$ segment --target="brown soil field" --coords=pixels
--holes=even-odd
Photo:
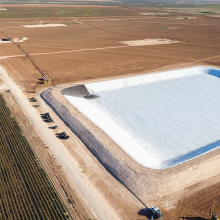
[[[19,45],[31,55],[41,69],[49,75],[53,80],[52,85],[86,82],[139,74],[157,72],[170,69],[177,69],[191,66],[206,65],[220,67],[220,18],[200,17],[196,20],[186,20],[182,19],[145,16],[125,17],[71,18],[59,18],[21,19],[0,19],[0,30],[12,38],[21,37],[26,37],[29,39]],[[163,219],[169,220],[182,219],[189,216],[185,219],[209,219],[209,212],[211,207],[213,211],[220,213],[220,188],[219,175],[214,175],[205,181],[189,187],[182,192],[169,196],[169,198],[165,197],[158,202],[161,206],[164,213]],[[0,63],[8,72],[15,82],[27,90],[34,87],[42,76],[27,58],[23,56],[23,52],[14,44],[0,44]],[[112,195],[109,199],[111,204],[119,204],[123,210],[129,209],[129,219],[146,219],[145,216],[138,215],[138,208],[131,212],[134,201],[128,201],[132,198],[129,194],[126,198],[117,199],[117,195],[121,195],[119,192],[115,193],[106,188],[106,195]],[[156,38],[165,38],[178,40],[180,42],[172,44],[141,46],[126,46],[120,41],[127,41],[147,39],[153,39]],[[57,23],[66,24],[66,27],[37,28],[25,28],[20,25],[37,24],[41,21],[45,23]],[[192,165],[191,170],[195,169],[196,164],[214,157],[219,154],[219,150],[202,157],[200,159],[191,161]],[[169,181],[168,175],[172,172],[173,174],[185,169],[187,165],[180,165],[171,171],[167,169],[163,177],[165,181]],[[102,191],[105,191],[103,180],[96,184]],[[161,172],[150,171],[152,176],[161,175]],[[37,85],[37,92],[42,89],[44,85]],[[212,172],[213,168],[208,167],[207,172]],[[0,33],[0,38],[5,38],[5,35]],[[192,177],[186,175],[186,181]],[[117,186],[116,182],[110,186]],[[77,24],[76,20],[81,23]],[[167,207],[172,204],[171,208]],[[165,191],[170,189],[162,189]],[[137,205],[135,207],[142,207]]]
[[[58,19],[26,19],[19,19],[15,21],[8,19],[3,23],[0,23],[0,29],[6,33],[10,37],[28,37],[28,41],[21,43],[22,48],[32,55],[34,59],[44,71],[48,72],[53,80],[54,85],[69,82],[125,75],[138,74],[166,69],[173,69],[182,66],[186,66],[202,64],[213,65],[219,65],[219,53],[220,41],[219,37],[220,29],[218,18],[213,19],[201,18],[197,20],[177,20],[173,18],[159,18],[128,17],[124,18],[98,18],[90,19],[86,18]],[[119,47],[124,45],[120,41],[142,40],[140,39],[166,38],[179,40],[180,43],[165,45],[156,45],[137,47]],[[7,56],[20,55],[23,53],[14,45],[10,44],[2,44],[1,49],[0,56]],[[31,24],[36,24],[42,20],[46,23],[63,23],[69,25],[66,27],[34,28],[24,28],[20,25]],[[24,57],[16,57],[14,58],[1,60],[3,66],[11,62],[26,67],[28,62]],[[36,73],[32,74],[33,79],[28,77],[21,82],[25,84],[31,80],[35,82],[39,76],[34,79]],[[14,71],[15,79],[21,77],[18,71]],[[82,24],[75,24],[75,20],[82,22]],[[176,29],[169,29],[175,25]],[[213,57],[215,57],[215,61],[213,63]],[[38,54],[39,53],[49,53],[47,54]]]

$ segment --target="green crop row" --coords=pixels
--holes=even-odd
[[[12,115],[3,98],[0,94],[0,219],[21,219],[19,220],[52,219],[56,220],[68,219],[68,216],[64,207],[59,197],[49,179],[37,160],[28,142],[24,136],[18,124]]]

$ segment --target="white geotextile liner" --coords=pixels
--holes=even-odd
[[[119,146],[137,162],[146,167],[160,169],[171,167],[210,151],[220,146],[220,78],[220,70],[207,67],[196,67],[186,69],[139,76],[103,82],[87,84],[86,87],[100,98],[90,100],[69,96],[65,96],[69,101],[119,145]]]

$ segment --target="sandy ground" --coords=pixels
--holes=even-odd
[[[4,23],[0,23],[0,28],[11,37],[17,37],[19,33],[30,39],[22,44],[22,47],[32,55],[41,68],[47,71],[57,85],[65,82],[101,78],[110,76],[115,77],[118,75],[135,74],[150,72],[163,68],[172,69],[182,65],[186,66],[193,62],[210,58],[219,55],[219,48],[220,42],[219,38],[220,28],[217,17],[210,20],[201,18],[197,20],[177,20],[174,18],[136,18],[132,17],[128,18],[117,18],[117,22],[114,17],[108,18],[91,19],[87,18],[77,18],[84,25],[71,24],[77,19],[54,19],[53,23],[67,24],[67,27],[58,27],[41,29],[37,28],[30,29],[21,27],[21,25],[26,25],[31,23],[40,22],[43,19],[17,19],[16,22],[8,19],[4,20]],[[136,47],[122,47],[126,45],[119,42],[159,38],[176,39],[180,43],[170,44],[152,45]],[[13,45],[5,44],[1,47],[0,57],[23,55],[21,51]],[[24,67],[29,65],[23,57],[15,57],[15,58],[0,61],[7,69],[6,65],[11,66],[9,62],[18,63],[18,65]],[[18,70],[15,69],[13,77],[15,80],[22,77]],[[25,79],[29,86],[29,77]],[[43,21],[50,23],[48,18]],[[219,65],[217,61],[212,65]],[[29,74],[35,78],[34,74]],[[139,21],[137,23],[132,21]]]
[[[142,15],[154,15],[156,13],[139,13]]]
[[[142,15],[166,15],[170,13],[168,13],[139,13]]]
[[[68,25],[62,24],[40,24],[36,25],[32,24],[34,25],[22,25],[23,27],[28,28],[34,28],[49,27],[64,27]]]
[[[104,79],[158,71],[168,69],[173,69],[202,64],[220,67],[219,40],[220,28],[218,18],[202,18],[195,20],[190,20],[171,18],[144,17],[140,15],[140,18],[136,17],[85,18],[77,18],[83,25],[76,25],[72,23],[76,18],[56,19],[43,19],[51,23],[65,23],[68,27],[61,27],[31,29],[20,27],[34,22],[38,22],[42,19],[6,19],[0,22],[0,29],[5,32],[11,37],[25,36],[31,39],[21,44],[23,48],[30,53],[39,65],[53,80],[53,85],[70,83],[95,81],[99,79]],[[56,138],[53,131],[48,129],[39,117],[39,113],[27,102],[23,93],[16,88],[14,95],[19,94],[18,100],[25,112],[32,120],[33,125],[38,128],[41,135],[63,169],[67,179],[75,191],[79,195],[90,212],[94,212],[99,219],[147,219],[137,213],[145,206],[139,202],[118,182],[108,173],[82,143],[68,129],[54,113],[53,116],[61,128],[60,132],[64,130],[71,135],[71,139],[64,143]],[[150,196],[142,195],[143,200],[146,205],[160,205],[165,214],[164,219],[176,219],[183,216],[201,217],[206,218],[212,201],[215,211],[220,211],[218,205],[220,200],[219,181],[219,151],[216,151],[184,164],[173,170],[168,169],[163,173],[152,170],[144,171],[141,167],[137,167],[137,172],[144,173],[153,181],[147,186],[151,192]],[[42,76],[32,65],[18,48],[13,44],[1,45],[0,56],[9,58],[0,60],[0,62],[14,81],[25,89],[32,89]],[[128,166],[136,166],[134,162],[110,140],[103,133],[98,131],[95,127],[76,111],[72,110],[77,116],[84,121],[100,139],[107,141],[107,147]],[[136,47],[122,46],[121,41],[129,41],[147,39],[159,38],[176,39],[182,42],[175,44],[142,46]],[[43,111],[51,111],[49,107],[42,102]],[[129,185],[136,184],[136,179],[131,177]],[[42,85],[38,84],[37,92],[41,91]],[[158,189],[162,196],[156,194]],[[180,186],[186,188],[180,191]],[[185,178],[181,175],[185,171]],[[70,158],[67,162],[66,158]]]
[[[220,15],[209,15],[209,17],[211,17],[220,18]]]
[[[0,41],[0,44],[6,44],[11,43],[11,41]]]
[[[142,46],[151,45],[166,44],[176,43],[179,41],[175,41],[170,39],[146,39],[142,40],[128,41],[122,41],[121,43],[131,46]]]

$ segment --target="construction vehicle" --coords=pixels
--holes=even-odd
[[[61,136],[65,139],[69,139],[70,137],[69,136],[65,134],[66,135]]]
[[[53,121],[49,113],[45,113],[45,116],[48,122],[53,122]]]
[[[160,219],[161,219],[163,215],[161,211],[160,211],[158,207],[154,206],[150,208],[151,216],[151,220]]]
[[[34,105],[33,107],[40,107],[40,104],[36,104],[38,105]]]
[[[44,84],[48,83],[53,80],[50,78],[48,78],[44,77],[43,80]]]
[[[61,132],[59,135],[64,139],[69,139],[70,138],[65,132]]]
[[[33,102],[36,102],[38,100],[34,97],[33,96],[30,100]]]
[[[69,136],[64,132],[59,133],[57,134],[60,138],[65,139],[69,139],[71,137]]]
[[[55,122],[51,119],[53,118],[47,118],[47,121],[50,122]]]
[[[65,131],[64,133],[63,131],[61,134],[62,137],[65,137],[66,135]]]
[[[219,216],[211,211],[210,212],[211,220],[219,220]]]

